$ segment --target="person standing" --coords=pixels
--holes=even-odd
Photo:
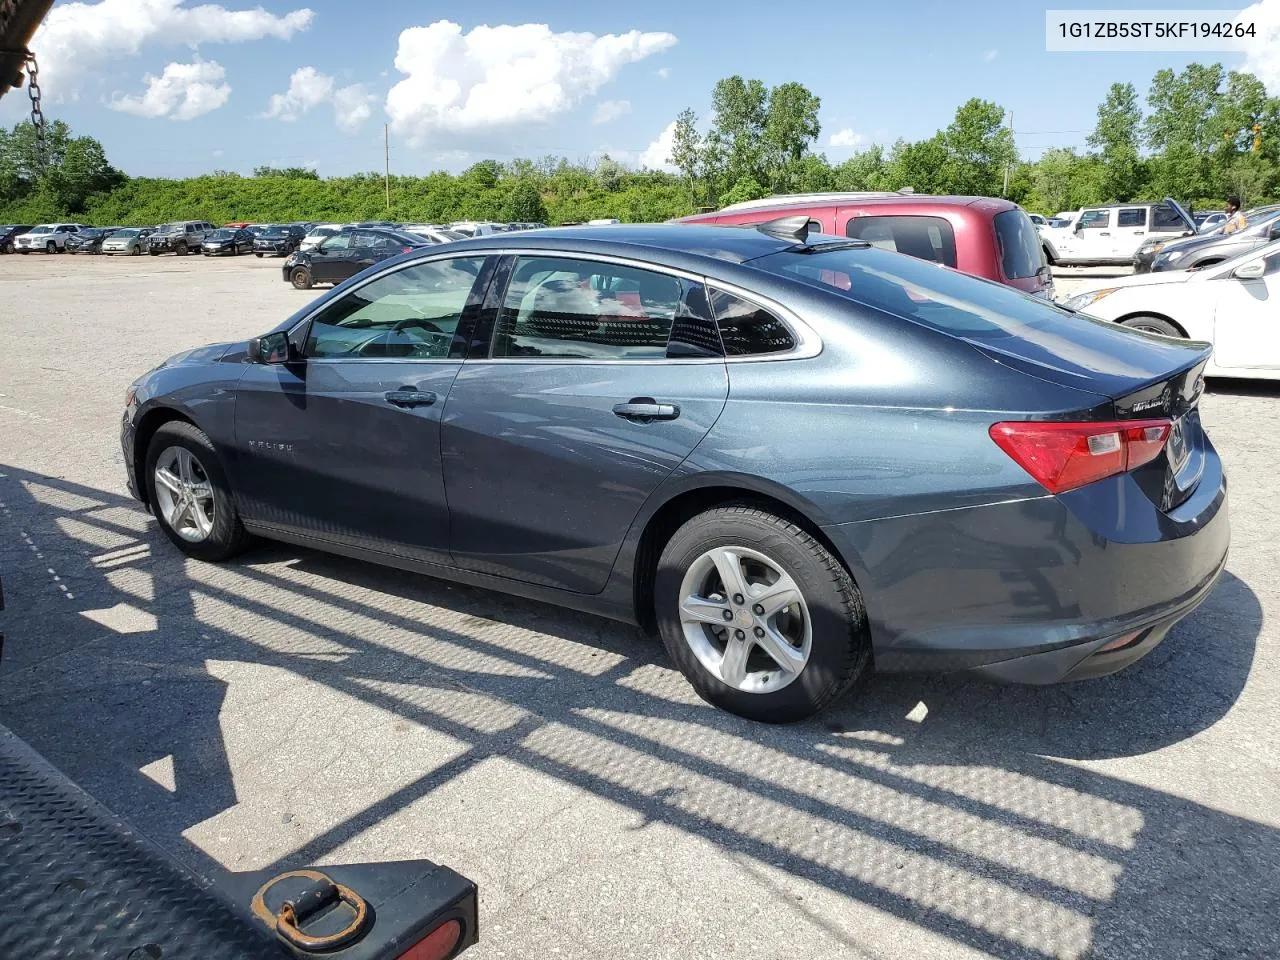
[[[1229,234],[1234,233],[1242,229],[1247,225],[1245,217],[1240,211],[1240,199],[1235,196],[1227,197],[1225,212],[1228,218],[1223,226],[1223,234]]]

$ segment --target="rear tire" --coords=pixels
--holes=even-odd
[[[776,723],[806,719],[849,690],[871,664],[871,639],[861,595],[846,570],[822,543],[791,521],[746,503],[713,508],[688,520],[663,548],[654,580],[654,605],[659,630],[668,654],[701,697],[716,706],[748,719]],[[792,580],[787,593],[796,599],[775,610],[769,608],[769,591],[784,585],[783,576]],[[746,594],[735,593],[719,572],[726,556],[739,574]],[[731,644],[744,650],[739,669],[729,666]],[[689,617],[690,608],[710,612],[710,621]],[[784,651],[780,659],[766,649],[765,637],[775,650]]]
[[[1122,321],[1122,325],[1134,329],[1154,333],[1173,338],[1186,339],[1186,335],[1172,323],[1160,317],[1148,315],[1133,316]]]
[[[49,240],[46,245],[46,254],[54,254],[58,253],[58,249],[57,245],[55,241]]]
[[[1046,264],[1052,266],[1056,265],[1056,260],[1050,250],[1047,246],[1043,246],[1042,249]]]
[[[294,288],[302,290],[311,289],[314,282],[310,273],[305,267],[297,267],[290,272],[290,281]]]
[[[250,538],[241,523],[230,486],[214,447],[206,435],[192,424],[182,421],[172,421],[161,426],[152,437],[146,454],[144,480],[154,516],[167,537],[187,556],[210,562],[225,560],[243,550]],[[212,525],[200,540],[193,540],[176,529],[163,508],[164,497],[157,494],[157,466],[162,456],[176,449],[186,451],[195,463],[194,477],[209,488],[212,502]],[[171,504],[173,495],[167,495]]]
[[[15,251],[14,242],[12,239],[5,242],[3,249],[3,254],[12,255]]]
[[[175,246],[175,254],[178,256],[185,256],[188,252],[188,248],[185,241],[179,241]]]
[[[257,252],[256,251],[255,256],[259,258],[261,258],[265,255],[261,252]]]

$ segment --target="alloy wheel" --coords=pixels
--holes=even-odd
[[[771,693],[790,684],[805,669],[812,647],[812,623],[805,597],[794,579],[774,560],[759,551],[739,546],[722,546],[707,551],[690,565],[680,586],[679,613],[684,637],[695,656],[712,675],[731,688],[750,693]]]
[[[213,490],[207,473],[197,457],[188,448],[174,445],[165,449],[156,460],[154,470],[156,505],[168,526],[183,539],[192,543],[199,543],[208,538],[213,529],[215,517],[215,504]]]

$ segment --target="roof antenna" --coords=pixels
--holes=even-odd
[[[792,240],[801,244],[806,243],[810,231],[809,226],[809,218],[807,214],[802,214],[778,218],[757,224],[756,229],[760,232],[779,239]]]

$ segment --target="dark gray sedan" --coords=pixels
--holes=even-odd
[[[1221,225],[1206,233],[1166,242],[1149,241],[1140,248],[1134,259],[1135,272],[1139,273],[1169,270],[1195,269],[1220,263],[1263,246],[1272,241],[1280,238],[1280,205],[1271,205],[1246,212],[1245,227],[1232,233],[1224,233]]]
[[[1229,541],[1224,470],[1197,413],[1209,346],[1126,330],[857,240],[807,236],[803,217],[753,229],[678,225],[563,229],[503,234],[409,252],[361,272],[252,342],[212,345],[173,357],[129,388],[122,439],[130,486],[184,554],[213,562],[234,555],[256,534],[657,627],[673,661],[705,699],[744,716],[777,722],[805,717],[841,695],[868,669],[964,671],[1033,684],[1101,675],[1135,662],[1205,598],[1223,569]]]

